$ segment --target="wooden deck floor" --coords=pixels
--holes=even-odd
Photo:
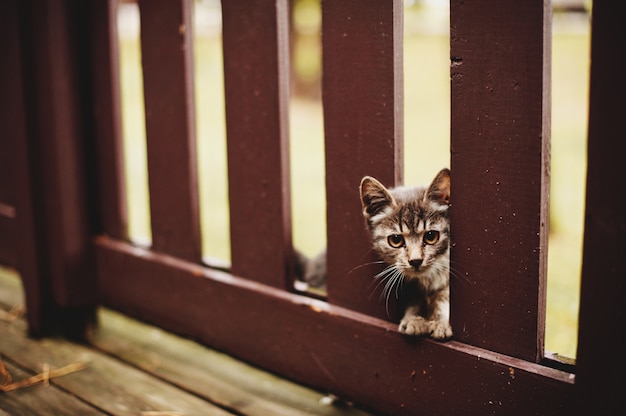
[[[0,267],[0,360],[15,382],[40,374],[49,375],[49,382],[40,382],[32,386],[7,392],[0,391],[0,416],[15,415],[233,415],[368,415],[364,411],[342,403],[324,404],[325,394],[298,385],[265,372],[223,354],[106,309],[99,310],[99,326],[94,332],[89,345],[76,344],[64,339],[50,338],[35,340],[28,337],[25,319],[20,315],[23,299],[20,283],[14,271]],[[78,367],[66,369],[76,371],[54,378],[55,371],[74,364]]]

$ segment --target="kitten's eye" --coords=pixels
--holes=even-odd
[[[429,230],[424,234],[423,238],[423,242],[430,245],[435,244],[439,239],[439,232],[434,230]]]
[[[388,243],[391,247],[395,248],[399,248],[405,245],[405,242],[403,236],[398,234],[393,234],[389,236],[388,237]]]

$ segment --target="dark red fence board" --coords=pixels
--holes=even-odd
[[[19,8],[16,0],[3,2],[1,12],[4,44],[9,48],[4,52],[14,65],[1,65],[4,70],[2,85],[7,94],[2,94],[2,114],[7,116],[2,122],[3,129],[10,128],[6,135],[2,150],[6,150],[8,139],[12,137],[12,156],[15,162],[13,174],[15,206],[20,212],[16,226],[16,234],[5,234],[6,238],[10,238],[17,251],[20,273],[24,289],[25,301],[28,311],[29,332],[41,335],[45,325],[45,318],[48,312],[44,298],[50,297],[50,283],[42,281],[42,263],[37,256],[36,238],[37,232],[30,189],[32,177],[29,164],[24,91],[23,86],[22,50],[23,24],[19,21],[25,17],[25,7]],[[11,109],[17,113],[11,114]]]
[[[289,287],[292,277],[291,214],[290,208],[288,125],[289,73],[287,13],[288,5],[286,0],[222,1],[226,125],[228,142],[228,163],[230,210],[231,256],[233,273],[277,287]]]
[[[15,242],[17,232],[15,216],[15,207],[0,204],[0,264],[2,264],[14,267],[17,265],[17,248]]]
[[[328,267],[328,298],[330,303],[381,317],[387,318],[384,304],[377,302],[378,293],[370,297],[372,279],[382,268],[377,265],[359,267],[375,260],[362,216],[358,187],[363,176],[368,175],[375,177],[388,186],[399,184],[402,178],[403,109],[402,54],[402,38],[403,34],[402,1],[354,0],[350,1],[328,1],[322,3],[323,25],[322,35],[323,47],[323,88],[326,160]]]
[[[89,23],[92,29],[91,41],[93,89],[94,135],[97,162],[101,231],[113,237],[124,239],[128,238],[128,221],[127,214],[121,120],[121,113],[119,51],[117,31],[117,10],[118,0],[99,0],[92,3]]]
[[[79,41],[83,35],[78,23],[85,18],[85,7],[73,7],[68,0],[53,3],[41,2],[18,2],[16,9],[18,18],[20,58],[21,76],[14,80],[22,89],[15,95],[15,105],[24,109],[24,116],[14,143],[15,157],[17,239],[19,271],[24,284],[30,332],[39,335],[55,329],[70,333],[74,331],[81,332],[92,315],[97,298],[93,255],[91,240],[93,230],[88,209],[84,127],[86,115],[83,111],[82,77],[79,69],[84,62],[80,52]]]
[[[93,274],[90,250],[91,226],[88,213],[86,183],[84,124],[85,115],[81,109],[81,99],[79,67],[80,61],[77,39],[80,35],[77,24],[78,20],[85,17],[78,14],[80,9],[72,8],[67,1],[52,5],[46,2],[30,3],[22,6],[21,32],[24,51],[22,65],[24,73],[26,120],[29,152],[27,164],[33,176],[33,181],[27,189],[36,216],[35,223],[41,226],[35,237],[43,252],[39,254],[45,256],[45,273],[50,273],[55,301],[60,305],[68,307],[89,305],[95,302],[95,281],[87,277]]]
[[[15,266],[17,261],[16,242],[17,236],[16,232],[15,207],[16,203],[15,176],[16,169],[15,162],[15,141],[24,137],[24,127],[23,102],[21,94],[21,75],[19,39],[18,32],[17,6],[15,1],[8,1],[0,3],[0,52],[3,62],[0,66],[0,127],[0,264]]]
[[[467,2],[451,1],[451,102],[452,228],[453,236],[452,265],[456,274],[452,288],[452,323],[457,339],[484,348],[533,361],[542,358],[545,306],[545,288],[548,223],[550,101],[549,84],[551,21],[550,2],[503,2],[499,1]]]
[[[626,303],[623,295],[626,291],[626,166],[624,162],[623,141],[626,134],[624,98],[626,94],[626,81],[623,74],[624,56],[614,52],[622,48],[623,7],[610,7],[616,4],[605,2],[594,2],[592,15],[591,68],[586,209],[583,257],[578,351],[577,360],[577,395],[583,413],[610,414],[623,407],[623,382],[617,381],[626,371],[626,360],[623,355],[626,350]]]
[[[292,260],[288,178],[288,0],[222,1],[223,11],[233,271],[230,275],[201,266],[195,148],[190,0],[141,1],[142,39],[154,247],[148,251],[126,243],[121,159],[114,0],[76,7],[74,0],[3,3],[2,27],[15,42],[9,52],[19,55],[14,102],[24,118],[15,117],[14,204],[0,204],[0,215],[16,218],[21,273],[26,291],[31,333],[42,334],[52,323],[81,329],[94,310],[96,282],[106,304],[192,338],[277,373],[388,414],[567,414],[580,409],[592,414],[620,406],[620,377],[624,370],[624,286],[626,238],[624,183],[626,176],[616,142],[625,134],[620,115],[625,85],[620,72],[617,13],[602,3],[594,11],[588,188],[577,384],[572,374],[535,364],[543,355],[549,159],[550,2],[451,2],[453,240],[452,321],[457,340],[446,343],[401,336],[375,296],[369,300],[373,275],[380,269],[362,265],[374,259],[361,213],[357,187],[363,175],[373,175],[390,187],[402,181],[402,0],[332,0],[323,3],[324,95],[328,197],[329,303],[290,292]],[[90,186],[100,187],[98,215],[91,215]],[[99,186],[88,168],[92,150],[97,154]],[[109,236],[92,237],[101,230],[90,221],[95,218]],[[95,44],[90,52],[83,42],[86,36]]]
[[[96,241],[98,247],[99,277],[105,300],[116,308],[193,337],[267,369],[367,406],[385,414],[410,415],[425,413],[432,415],[468,414],[545,415],[566,414],[573,392],[572,377],[566,373],[453,342],[439,343],[426,339],[403,338],[396,330],[395,324],[373,318],[303,296],[275,290],[251,281],[103,238]],[[199,308],[201,304],[221,306]]]
[[[195,109],[193,83],[193,35],[191,14],[192,0],[150,0],[140,1],[142,57],[145,101],[146,127],[152,238],[153,249],[194,261],[201,261],[201,244],[197,180],[195,124]]]

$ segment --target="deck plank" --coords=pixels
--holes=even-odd
[[[19,306],[22,298],[11,271],[7,269],[0,269],[0,310],[4,311],[0,324],[0,351],[11,363],[10,372],[15,366],[33,373],[41,372],[42,363],[47,363],[52,368],[58,368],[77,361],[88,361],[88,367],[84,370],[51,380],[51,384],[90,404],[106,413],[116,415],[135,415],[148,411],[164,411],[179,412],[186,415],[211,415],[226,416],[232,414],[215,405],[97,350],[62,339],[50,338],[36,340],[27,336],[27,324],[23,318],[11,319],[7,312],[15,306]],[[1,408],[12,413],[11,409],[19,403],[18,398],[22,396],[35,402],[39,402],[37,394],[43,387],[32,387],[27,390],[2,393]],[[53,414],[84,414],[76,413],[58,412]],[[41,414],[37,412],[30,413],[25,409],[23,414]],[[41,405],[33,402],[32,406]],[[18,379],[19,374],[13,378]]]
[[[53,385],[44,387],[35,386],[6,393],[0,393],[0,416],[6,415],[19,416],[35,415],[42,416],[55,416],[63,414],[70,415],[82,415],[86,416],[95,415],[104,415],[107,414],[83,402],[79,399],[61,390]],[[20,380],[35,375],[31,372],[26,372],[3,359],[6,368],[12,376],[14,380]]]
[[[219,408],[225,408],[242,415],[288,415],[367,416],[366,412],[341,403],[334,405],[320,404],[324,394],[276,376],[194,342],[104,308],[99,311],[99,324],[91,338],[91,346],[78,345],[61,339],[32,340],[26,336],[26,323],[23,319],[11,320],[8,311],[23,304],[21,287],[15,271],[0,266],[0,315],[0,351],[12,362],[33,372],[39,371],[44,362],[56,368],[84,358],[90,361],[89,367],[81,372],[53,380],[53,384],[110,414],[136,414],[149,410],[177,410],[187,415],[200,414],[231,414]],[[6,407],[11,415],[13,407]],[[4,408],[0,400],[0,410]]]
[[[209,400],[246,415],[366,415],[366,413],[348,406],[332,406],[320,404],[323,394],[260,370],[224,354],[207,348],[201,345],[129,318],[118,313],[105,309],[99,313],[100,329],[95,332],[93,339],[93,345],[140,368]]]
[[[106,412],[115,415],[135,415],[148,411],[164,411],[179,412],[186,415],[216,415],[225,416],[231,414],[216,406],[179,389],[104,354],[74,343],[61,339],[48,338],[39,340],[30,339],[26,335],[26,323],[22,318],[11,322],[4,321],[0,322],[0,350],[14,362],[20,366],[34,372],[40,371],[42,363],[48,363],[51,368],[58,368],[77,361],[85,361],[89,363],[86,369],[75,373],[54,379],[52,383]]]
[[[0,303],[10,307],[20,307],[24,305],[24,299],[22,287],[14,269],[0,266]]]

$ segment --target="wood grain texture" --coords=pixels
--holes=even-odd
[[[328,1],[322,3],[323,87],[326,171],[328,260],[328,298],[330,303],[387,319],[385,305],[369,298],[373,276],[383,269],[379,264],[367,264],[377,260],[373,253],[362,215],[358,187],[363,176],[372,175],[389,187],[400,184],[402,177],[403,110],[402,51],[403,22],[401,1],[356,0],[352,1]]]
[[[252,415],[281,415],[288,416],[325,415],[364,416],[368,414],[355,408],[340,406],[330,406],[319,403],[323,393],[309,389],[239,361],[225,354],[207,348],[197,343],[131,319],[113,311],[105,309],[100,312],[100,325],[92,339],[92,345],[133,365],[146,372],[180,387],[210,401],[239,414]]]
[[[281,288],[292,288],[294,267],[291,238],[291,218],[289,178],[288,108],[289,90],[288,5],[287,0],[222,1],[225,98],[230,209],[230,226],[232,270],[238,275]]]
[[[3,356],[8,356],[18,366],[35,373],[41,372],[41,363],[47,363],[53,368],[58,368],[80,360],[89,362],[86,369],[51,380],[51,384],[58,387],[107,414],[122,415],[136,415],[146,411],[163,411],[178,412],[187,415],[215,415],[222,416],[231,414],[216,406],[146,374],[111,357],[88,348],[62,339],[52,339],[34,340],[26,337],[26,326],[23,320],[9,322],[0,321],[0,346]],[[31,390],[13,392],[20,395],[38,388],[34,386]],[[55,414],[84,414],[61,411]],[[51,406],[64,404],[57,401],[49,404]]]
[[[201,262],[201,245],[197,175],[195,123],[195,103],[193,84],[193,32],[191,14],[192,0],[159,0],[155,1],[140,1],[142,62],[144,85],[148,169],[152,236],[152,244],[155,249],[193,261]]]
[[[495,411],[510,415],[549,414],[565,414],[572,399],[573,377],[567,373],[456,342],[440,343],[421,338],[402,337],[393,324],[304,296],[278,291],[261,284],[100,237],[96,243],[98,247],[99,273],[103,299],[107,304],[164,328],[199,340],[217,349],[286,377],[324,391],[329,391],[385,414],[415,414],[426,408],[429,414],[478,414]]]
[[[70,415],[83,415],[87,416],[98,415],[106,415],[106,413],[102,412],[95,408],[90,406],[74,396],[54,386],[45,386],[37,385],[32,387],[7,393],[0,393],[0,415],[25,416],[30,415],[47,416]],[[35,373],[25,371],[6,361],[6,357],[0,356],[3,360],[6,367],[14,380],[19,380],[27,378]]]
[[[331,405],[321,404],[320,399],[326,394],[294,383],[189,340],[103,308],[99,311],[98,325],[89,341],[90,351],[96,354],[100,351],[144,372],[149,377],[156,378],[184,390],[183,397],[189,392],[234,414],[254,416],[278,415],[291,416],[319,415],[334,416],[365,416],[370,414],[345,404]],[[10,312],[16,305],[22,305],[22,294],[19,278],[14,271],[0,267],[0,321],[10,322]],[[28,414],[46,415],[51,413],[28,412],[30,408],[43,409],[51,404],[39,403],[40,399],[47,402],[49,396],[36,394],[31,391],[24,391],[23,397],[30,400],[29,406],[23,407]],[[15,411],[21,402],[14,399],[0,393],[0,408],[11,410],[11,414],[23,414]],[[56,340],[67,344],[69,351],[76,346],[76,355],[82,355],[85,350],[84,345],[77,345],[67,341]],[[69,406],[65,412],[58,410],[54,414],[84,414],[80,412],[72,412],[73,407]],[[94,399],[90,396],[76,394],[78,398],[87,403]],[[19,379],[20,374],[11,370],[14,379]],[[5,327],[0,326],[0,336],[4,336]],[[15,331],[16,327],[8,325],[8,330]],[[24,332],[18,331],[13,335],[22,336]],[[25,342],[38,343],[34,340],[21,340]],[[10,356],[3,356],[5,361],[10,360]],[[105,385],[108,380],[104,379],[100,382]],[[119,377],[124,377],[124,372],[120,372]],[[133,394],[134,388],[126,393]],[[122,398],[122,404],[129,400]],[[74,390],[66,390],[72,395]],[[84,389],[79,388],[77,394]],[[139,392],[143,396],[147,392]]]
[[[453,245],[451,260],[454,272],[452,278],[451,321],[457,339],[484,348],[533,361],[542,359],[545,317],[546,266],[549,207],[550,113],[550,73],[551,9],[548,2],[503,2],[497,1],[467,2],[451,1],[451,138],[452,198],[451,225]]]

